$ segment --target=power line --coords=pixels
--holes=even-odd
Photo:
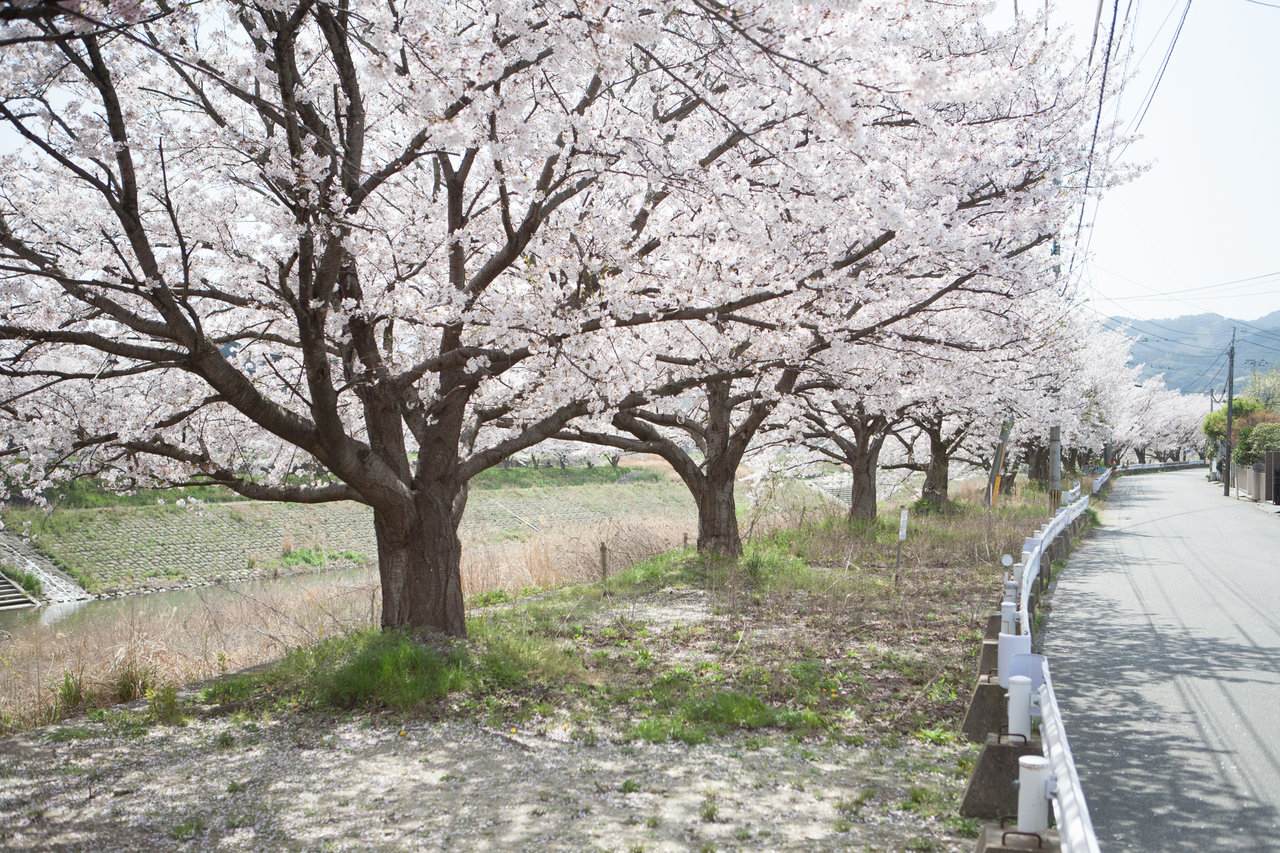
[[[1073,244],[1072,260],[1068,268],[1068,279],[1070,277],[1083,226],[1083,222],[1087,208],[1089,189],[1101,119],[1105,103],[1107,77],[1111,59],[1116,27],[1119,11],[1119,0],[1115,0],[1113,7],[1113,14],[1104,57],[1099,90],[1099,101],[1088,154],[1081,209]],[[1101,10],[1101,2],[1099,3],[1099,15]]]
[[[1136,343],[1141,343],[1149,348],[1158,349],[1141,339],[1143,336],[1174,345],[1181,351],[1189,349],[1197,349],[1206,352],[1217,351],[1216,347],[1186,342],[1185,340],[1165,337],[1143,329],[1137,329],[1131,324],[1126,327],[1114,326],[1108,327],[1115,331],[1122,331],[1126,328],[1137,332],[1139,338],[1128,338]],[[1103,319],[1113,324],[1117,322],[1115,318],[1109,316],[1086,304],[1080,302],[1080,307],[1085,308]],[[1135,323],[1145,323],[1162,328],[1176,335],[1185,335],[1184,332],[1155,324],[1150,321],[1137,320],[1129,317]],[[1163,352],[1164,355],[1174,355],[1178,353]]]
[[[1280,330],[1274,329],[1267,329],[1246,321],[1234,321],[1247,328],[1251,334],[1268,336],[1280,340]]]
[[[1251,347],[1258,348],[1273,352],[1280,353],[1280,348],[1270,346],[1260,343],[1256,340],[1252,340],[1247,343]],[[1241,335],[1241,338],[1244,342],[1245,335]]]
[[[1185,339],[1189,333],[1166,326],[1143,320],[1135,320],[1128,326],[1141,334],[1159,340],[1176,345],[1180,348],[1193,348],[1208,352],[1217,350],[1218,346],[1192,343]],[[1139,322],[1147,324],[1179,336],[1175,338],[1166,337],[1138,327]]]
[[[1192,386],[1197,384],[1211,371],[1216,367],[1217,371],[1209,381],[1210,388],[1216,382],[1217,374],[1221,372],[1222,367],[1225,363],[1223,360],[1226,354],[1226,348],[1223,348],[1214,362],[1193,380],[1187,385]]]
[[[1272,279],[1280,277],[1280,271],[1266,273],[1234,280],[1170,291],[1152,291],[1153,296],[1139,296],[1113,297],[1112,301],[1130,301],[1150,299],[1154,296],[1169,298],[1173,296],[1234,286],[1245,285],[1257,285],[1270,284]],[[1242,297],[1254,294],[1238,294]]]
[[[1136,122],[1126,135],[1131,137],[1139,130],[1147,112],[1153,102],[1154,98],[1169,64],[1190,8],[1192,0],[1187,0],[1187,2],[1157,75],[1145,99],[1145,106],[1143,106]]]
[[[1158,291],[1141,282],[1094,264],[1097,269],[1128,282],[1152,294],[1150,297],[1112,297],[1104,295],[1092,281],[1089,285],[1098,298],[1116,304],[1122,311],[1125,307],[1120,304],[1120,300],[1130,299],[1136,301],[1144,299],[1163,299],[1184,304],[1199,312],[1206,313],[1203,307],[1188,299],[1173,294],[1177,292],[1166,292]],[[1257,329],[1261,328],[1243,321],[1233,321]],[[1247,294],[1241,294],[1236,296],[1223,298],[1248,298]],[[1277,273],[1259,275],[1259,279],[1268,275],[1277,275]],[[1235,282],[1228,282],[1225,284],[1238,283],[1246,280],[1242,279]],[[1270,330],[1261,330],[1270,335]]]

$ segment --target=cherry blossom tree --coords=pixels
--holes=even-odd
[[[676,224],[685,199],[716,193],[699,176],[740,145],[766,152],[768,130],[825,107],[812,93],[826,72],[791,48],[796,21],[762,6],[741,15],[718,6],[455,3],[356,4],[301,1],[279,4],[208,2],[109,33],[53,18],[24,22],[31,39],[11,42],[0,59],[4,80],[0,119],[27,144],[5,158],[0,207],[0,368],[8,475],[37,492],[60,470],[102,474],[110,484],[218,482],[252,498],[312,502],[352,499],[372,506],[383,592],[383,622],[464,634],[457,528],[474,474],[545,439],[597,400],[563,387],[544,395],[539,377],[604,376],[612,367],[610,336],[642,325],[706,318],[769,300],[791,289],[726,275],[708,290],[691,293],[673,273],[710,233]],[[818,19],[814,45],[824,51],[833,31]],[[315,469],[325,475],[300,483],[298,472]]]
[[[617,407],[590,423],[578,422],[560,436],[664,457],[688,485],[699,509],[699,548],[737,553],[741,548],[734,505],[734,483],[739,463],[783,400],[801,390],[835,392],[858,362],[861,345],[881,346],[910,361],[921,347],[997,348],[1007,333],[995,330],[1018,301],[1052,286],[1048,249],[1069,197],[1057,177],[1078,168],[1080,148],[1064,145],[1081,127],[1080,81],[1046,58],[1058,55],[1041,28],[1022,23],[1008,32],[990,34],[968,10],[956,8],[886,25],[883,42],[914,44],[915,88],[875,87],[878,97],[863,95],[856,143],[805,126],[785,165],[821,179],[807,185],[770,158],[741,157],[716,164],[735,175],[748,174],[752,214],[720,217],[718,228],[731,242],[751,245],[763,274],[800,283],[794,294],[760,307],[721,315],[716,323],[685,331],[684,343],[674,346],[642,341],[640,351],[657,352],[655,375],[683,393],[695,381],[697,393],[666,399],[643,386],[634,389],[644,405]],[[840,404],[846,415],[875,417],[865,404],[845,394]],[[831,408],[808,428],[835,430],[842,416]],[[875,460],[859,455],[860,483],[874,482]],[[877,424],[877,448],[887,433]],[[882,67],[865,72],[889,77]],[[867,498],[874,516],[874,487]],[[761,209],[774,211],[761,223]]]
[[[1069,204],[1068,177],[1081,171],[1088,88],[1038,22],[1020,19],[1007,31],[989,31],[978,7],[898,3],[846,11],[767,0],[742,10],[709,3],[411,2],[396,4],[210,1],[176,9],[143,3],[117,27],[88,27],[54,16],[15,21],[0,58],[0,121],[25,144],[4,157],[0,186],[0,411],[10,440],[0,454],[10,481],[35,494],[59,475],[96,473],[118,486],[212,481],[259,500],[360,501],[373,508],[385,623],[464,634],[458,529],[471,477],[589,417],[679,431],[659,410],[691,393],[746,409],[734,430],[744,441],[799,374],[801,357],[891,333],[926,338],[928,321],[975,297],[1013,300],[1043,287],[1044,250]],[[739,363],[742,328],[751,330],[751,361]],[[712,359],[686,349],[696,340],[711,346]]]

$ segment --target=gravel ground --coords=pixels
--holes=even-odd
[[[0,847],[9,851],[224,850],[564,850],[813,850],[970,850],[974,841],[957,837],[911,802],[915,786],[923,783],[955,795],[964,780],[938,769],[956,761],[952,749],[910,741],[900,745],[851,747],[829,742],[793,742],[784,736],[726,739],[690,747],[677,744],[581,744],[554,730],[493,731],[469,722],[405,723],[371,717],[251,719],[238,715],[207,717],[183,726],[148,726],[130,737],[120,715],[107,722],[77,721],[0,740]]]
[[[499,713],[505,724],[449,701],[425,715],[280,711],[292,705],[207,706],[196,685],[180,693],[192,719],[185,726],[153,723],[145,700],[0,740],[0,851],[244,850],[427,851],[777,851],[969,851],[974,845],[954,816],[974,754],[973,747],[888,733],[861,725],[853,704],[834,735],[806,738],[778,729],[760,728],[711,739],[695,746],[634,740],[623,702],[584,721],[571,704],[549,704],[529,718]],[[786,669],[786,650],[827,642],[818,600],[807,599],[803,615],[776,601],[729,647],[735,622],[706,591],[665,589],[633,600],[579,611],[582,655],[622,682],[640,677],[624,663],[635,642],[652,651],[659,673],[677,664],[699,672],[705,662],[725,676],[754,660]],[[868,695],[921,696],[892,671],[881,667],[875,641],[850,645],[849,686]],[[635,637],[601,638],[629,623]],[[884,698],[905,713],[913,700]]]

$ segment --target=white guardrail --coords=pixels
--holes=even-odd
[[[1156,471],[1189,469],[1206,467],[1207,463],[1203,461],[1195,461],[1193,462],[1159,463],[1131,464],[1120,466],[1114,465],[1107,467],[1095,478],[1092,488],[1092,494],[1098,494],[1114,473],[1142,473]]]
[[[1052,801],[1061,850],[1067,853],[1099,853],[1099,847],[1069,745],[1050,675],[1048,662],[1037,655],[1030,655],[1032,626],[1030,608],[1031,588],[1040,571],[1047,549],[1057,536],[1084,513],[1091,501],[1078,486],[1063,496],[1065,504],[1036,535],[1026,540],[1020,567],[1014,566],[1013,578],[1018,584],[1018,635],[1001,633],[999,679],[1006,687],[1010,678],[1027,677],[1038,699],[1038,709],[1032,708],[1030,713],[1039,715],[1044,758],[1029,762],[1023,758],[1023,774],[1037,761],[1041,768],[1047,761],[1048,778],[1042,786],[1036,776],[1037,787]],[[1039,832],[1045,827],[1024,824],[1020,794],[1019,831]],[[1032,779],[1024,775],[1023,786],[1030,789]],[[1011,703],[1010,731],[1016,730]],[[1095,481],[1095,492],[1109,474]],[[1020,651],[1025,654],[1023,666],[1016,659]],[[1036,668],[1027,672],[1028,664]],[[1033,816],[1032,824],[1040,820]]]

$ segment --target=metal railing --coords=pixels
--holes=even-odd
[[[1068,506],[1059,508],[1052,520],[1042,527],[1036,536],[1028,538],[1024,547],[1022,576],[1019,582],[1020,604],[1019,622],[1022,634],[1031,636],[1030,610],[1029,601],[1032,583],[1040,572],[1044,552],[1053,541],[1065,528],[1076,520],[1089,507],[1089,498],[1085,496],[1077,499]],[[1079,485],[1073,491],[1078,495]]]
[[[1044,661],[1042,665],[1043,682],[1039,691],[1039,702],[1041,718],[1040,730],[1044,751],[1053,781],[1053,803],[1061,850],[1071,853],[1101,853],[1070,748],[1052,684],[1048,662]]]
[[[1180,470],[1207,467],[1208,463],[1202,460],[1201,461],[1157,463],[1138,463],[1119,466],[1119,473],[1135,473],[1171,470]]]
[[[1051,680],[1048,661],[1042,659],[1038,692],[1038,709],[1044,756],[1049,765],[1050,783],[1045,793],[1052,799],[1061,850],[1067,853],[1099,853],[1098,844],[1069,745],[1064,725]],[[1040,574],[1045,553],[1056,537],[1084,513],[1090,502],[1089,495],[1081,496],[1079,484],[1063,497],[1070,500],[1069,505],[1059,508],[1054,517],[1036,535],[1027,539],[1024,549],[1018,593],[1019,609],[1017,621],[1020,635],[1027,638],[1021,645],[1029,649],[1032,630],[1030,599],[1032,584]],[[1006,665],[1002,660],[999,672],[1006,673]],[[1010,731],[1015,726],[1011,714]],[[1019,817],[1019,829],[1023,822]],[[1015,646],[1010,644],[1011,653]]]

